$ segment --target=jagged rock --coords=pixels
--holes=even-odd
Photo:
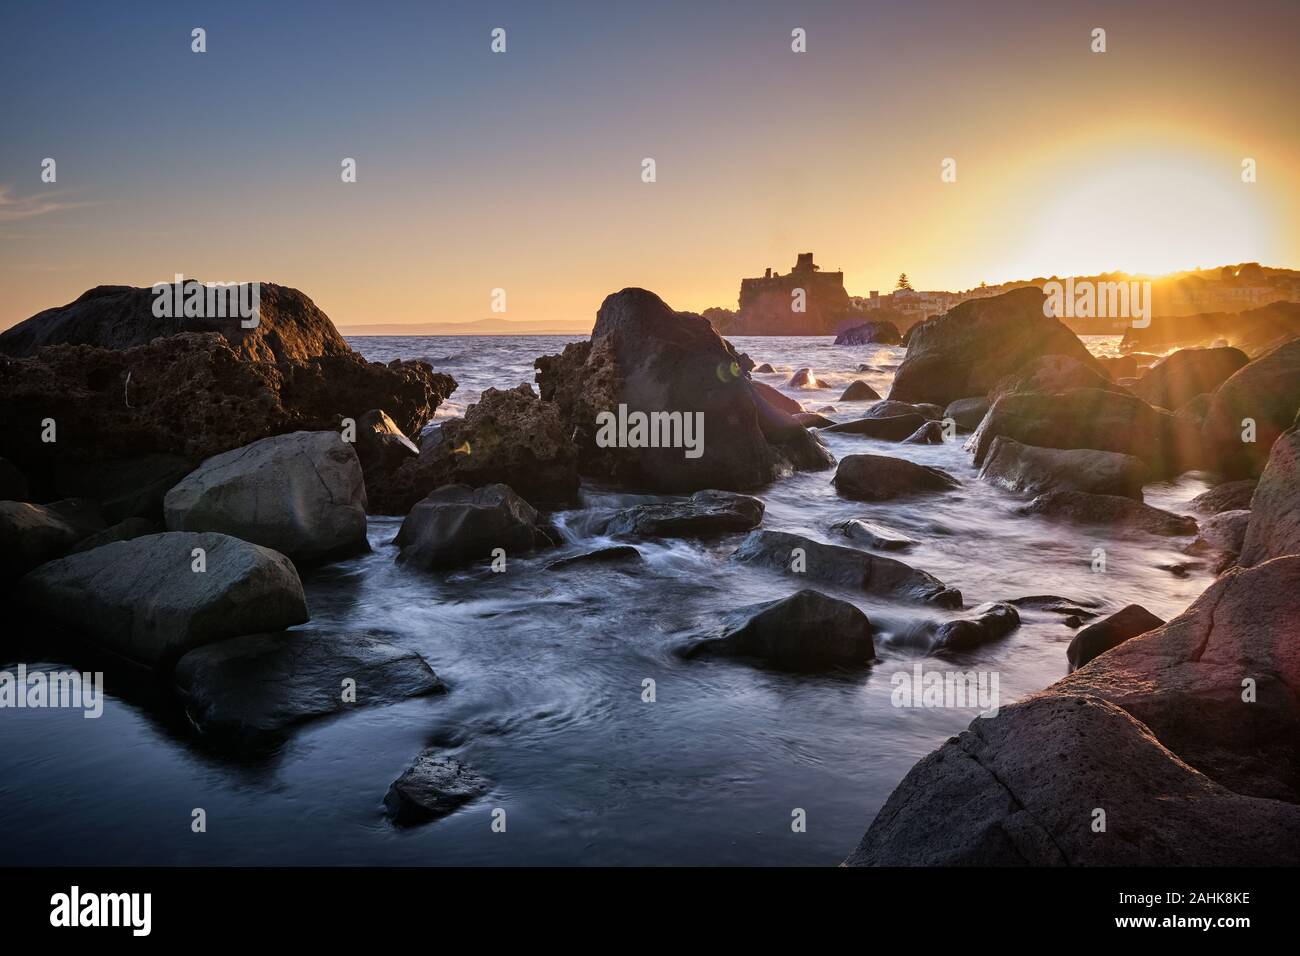
[[[19,469],[6,459],[0,457],[0,501],[27,501],[29,492],[29,486],[26,478]]]
[[[1132,604],[1078,632],[1071,641],[1067,649],[1067,658],[1071,672],[1084,666],[1097,657],[1131,638],[1148,632],[1164,625],[1165,621],[1152,614],[1140,605]]]
[[[806,580],[813,580],[878,596],[950,608],[961,607],[961,592],[948,587],[932,575],[890,558],[869,554],[854,548],[825,544],[791,533],[762,530],[751,533],[731,557],[737,562],[798,574]]]
[[[881,396],[866,381],[856,380],[846,388],[840,397],[839,401],[855,401],[880,400]]]
[[[1011,393],[996,400],[966,446],[974,452],[976,465],[982,465],[995,437],[1003,436],[1034,447],[1066,449],[1092,449],[1133,455],[1147,463],[1153,480],[1170,476],[1197,465],[1201,459],[1200,435],[1194,424],[1152,407],[1133,395],[1096,389],[1075,389],[1055,394],[1035,393]]]
[[[53,621],[107,649],[144,664],[165,669],[194,647],[245,634],[278,630],[307,621],[308,615],[301,582],[290,559],[274,551],[220,533],[161,533],[113,543],[46,563],[19,581],[19,595],[26,605]],[[195,548],[201,550],[204,570],[196,570]]]
[[[870,621],[862,611],[853,605],[806,588],[789,597],[740,609],[733,613],[720,634],[701,637],[685,645],[680,652],[683,657],[717,656],[752,658],[774,668],[808,672],[847,667],[860,667],[874,662],[875,654]]]
[[[151,287],[97,286],[67,305],[45,310],[0,334],[0,353],[15,357],[32,357],[44,346],[64,344],[83,345],[119,350],[147,344],[156,338],[187,332],[215,332],[221,334],[240,358],[260,362],[306,361],[319,356],[350,356],[351,350],[327,316],[300,290],[261,282],[257,326],[244,329],[240,318],[158,317],[153,312],[155,296]]]
[[[898,551],[910,549],[916,542],[909,537],[863,519],[850,519],[833,524],[830,530],[839,533],[857,545],[875,550]]]
[[[762,500],[750,496],[713,490],[698,492],[684,500],[640,505],[619,512],[598,526],[594,533],[613,536],[660,537],[690,537],[751,530],[761,524],[765,508]]]
[[[310,563],[346,556],[367,550],[366,493],[361,467],[353,447],[337,432],[299,432],[264,439],[210,458],[168,492],[163,503],[169,531],[212,531],[227,534],[281,552],[296,561]]]
[[[794,373],[787,383],[787,387],[801,389],[827,389],[831,387],[828,383],[818,379],[811,368],[801,368]]]
[[[848,329],[838,334],[834,341],[834,345],[898,344],[902,341],[902,337],[896,325],[888,320],[866,322]]]
[[[438,755],[436,751],[429,750],[423,753],[391,786],[384,801],[389,816],[398,826],[408,826],[426,822],[446,816],[490,790],[490,782],[479,773],[454,759]]]
[[[978,396],[955,400],[946,407],[943,418],[952,419],[961,431],[972,431],[976,429],[986,414],[991,404],[987,397]]]
[[[1054,490],[1071,490],[1107,495],[1117,495],[1141,501],[1149,470],[1141,460],[1131,455],[1088,449],[1037,448],[1000,436],[993,440],[980,472],[980,478],[1015,492],[1023,492],[1035,495]]]
[[[68,480],[99,482],[110,519],[133,516],[155,517],[145,511],[159,500],[177,471],[176,458],[190,465],[265,437],[301,430],[339,429],[342,417],[359,417],[370,408],[383,408],[405,433],[414,433],[428,421],[437,405],[455,388],[455,381],[419,362],[369,363],[356,354],[319,356],[305,361],[262,362],[242,359],[218,333],[179,333],[122,351],[82,345],[50,346],[31,359],[0,358],[0,453],[25,472],[37,501],[72,492]],[[41,441],[46,418],[56,422],[57,442]],[[111,503],[123,495],[129,499],[140,488],[142,505]],[[110,462],[112,473],[94,474]]]
[[[130,517],[79,540],[69,553],[78,553],[91,550],[116,541],[126,541],[147,535],[160,533],[165,529],[159,524],[146,518]]]
[[[243,635],[196,648],[179,659],[173,677],[191,724],[203,735],[234,743],[255,744],[272,740],[297,723],[351,709],[394,702],[411,697],[443,692],[447,689],[420,655],[389,642],[377,632],[342,633],[330,631],[305,630]],[[354,681],[355,700],[343,701],[344,680]]]
[[[673,311],[650,291],[627,289],[608,297],[602,305],[590,342],[570,344],[561,355],[537,359],[537,378],[542,400],[558,404],[567,433],[575,436],[581,472],[606,481],[657,491],[678,493],[717,488],[736,492],[760,487],[791,468],[826,468],[834,460],[809,431],[787,414],[758,397],[759,391],[741,368],[736,352],[701,316]],[[596,440],[600,412],[616,413],[620,404],[634,412],[701,413],[704,423],[702,455],[687,459],[682,448],[642,448],[598,447]]]
[[[623,564],[631,562],[640,564],[643,560],[639,549],[627,544],[602,548],[550,562],[546,565],[545,570],[550,571],[565,570],[574,567],[581,567],[593,565]]]
[[[1281,555],[1300,554],[1300,426],[1294,426],[1274,442],[1269,459],[1253,495],[1246,533],[1238,561],[1244,567],[1250,567]]]
[[[438,569],[491,560],[495,549],[503,549],[507,555],[530,551],[551,542],[540,524],[538,512],[506,485],[494,484],[475,489],[464,485],[450,485],[437,489],[415,505],[404,521],[395,540],[399,548],[398,562],[423,569]]]
[[[1114,532],[1122,534],[1141,532],[1167,536],[1195,535],[1198,523],[1193,518],[1174,514],[1128,498],[1113,495],[1093,494],[1080,491],[1052,491],[1042,494],[1017,511],[1023,515],[1038,515],[1085,525],[1104,525]]]
[[[957,652],[963,652],[1004,637],[1019,626],[1020,618],[1015,607],[1008,603],[985,604],[975,610],[975,617],[941,623],[936,629],[934,649]]]
[[[1181,616],[1109,651],[1040,694],[973,721],[968,729],[916,765],[887,801],[848,863],[852,865],[1294,865],[1300,862],[1300,698],[1291,625],[1300,611],[1300,557],[1292,556],[1223,575]],[[1108,827],[1100,833],[1092,826],[1097,808],[1106,809]],[[1247,700],[1242,694],[1247,682],[1257,692]]]
[[[0,584],[4,584],[65,553],[85,535],[54,508],[32,503],[0,500]]]
[[[931,445],[944,443],[943,425],[938,421],[931,420],[927,422],[902,441],[906,444],[927,444]]]
[[[858,500],[881,501],[910,495],[943,492],[959,487],[960,481],[940,469],[916,464],[903,459],[872,455],[849,455],[840,462],[833,480],[837,490],[841,495]]]
[[[372,513],[404,514],[432,490],[448,484],[462,484],[474,487],[504,483],[532,502],[568,503],[579,487],[578,451],[565,427],[558,405],[540,400],[527,383],[510,390],[485,389],[478,401],[467,408],[463,418],[443,420],[434,431],[425,431],[417,459],[404,461],[395,471],[366,477]]]
[[[1121,390],[1095,362],[1085,362],[1068,355],[1051,354],[1037,356],[997,382],[987,395],[991,403],[1002,395],[1029,392],[1055,393],[1078,388],[1092,388],[1107,391],[1117,391]]]
[[[1251,502],[1257,483],[1257,479],[1244,479],[1220,484],[1193,498],[1188,507],[1200,513],[1213,514],[1225,511],[1250,510]]]
[[[1072,358],[1091,368],[1100,369],[1079,338],[1058,320],[1044,314],[1045,295],[1038,288],[1021,288],[999,296],[965,301],[945,314],[928,319],[910,329],[907,353],[895,376],[889,397],[896,400],[933,402],[944,406],[958,399],[987,392],[1004,377],[1039,356],[1056,354]]]
[[[888,441],[902,441],[927,424],[928,419],[918,414],[907,414],[888,418],[868,417],[846,422],[838,423],[825,427],[825,431],[835,433],[860,435],[871,438]]]
[[[1133,392],[1148,403],[1172,410],[1178,410],[1203,393],[1211,393],[1223,382],[1248,362],[1247,356],[1236,348],[1205,348],[1201,349],[1183,349],[1170,355],[1149,369],[1140,379]]]
[[[1270,448],[1281,433],[1291,426],[1300,407],[1300,339],[1296,339],[1269,352],[1241,368],[1221,384],[1213,393],[1202,429],[1205,444],[1213,467],[1229,477],[1251,477],[1259,475],[1267,462]],[[1242,441],[1247,418],[1254,423],[1254,442]]]

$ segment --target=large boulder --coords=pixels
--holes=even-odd
[[[799,575],[804,578],[877,596],[896,600],[930,604],[948,609],[961,607],[961,591],[948,587],[932,575],[893,559],[864,552],[854,548],[825,544],[793,533],[759,530],[751,533],[731,557],[737,562]]]
[[[896,324],[887,320],[875,320],[865,322],[840,332],[834,340],[834,345],[899,344],[903,340]]]
[[[1292,623],[1300,612],[1300,557],[1292,556],[1224,575],[1180,617],[1110,650],[1040,694],[1000,709],[996,716],[974,720],[968,729],[917,764],[886,802],[848,863],[858,865],[1295,865],[1300,862],[1300,686]]]
[[[854,605],[809,589],[804,589],[789,597],[741,609],[735,612],[718,633],[699,637],[680,649],[681,655],[688,658],[711,656],[750,658],[774,668],[807,672],[864,666],[875,661],[871,623],[866,615]]]
[[[1281,433],[1291,426],[1300,407],[1300,339],[1296,339],[1269,352],[1241,368],[1226,380],[1213,392],[1202,429],[1204,440],[1212,467],[1230,477],[1250,477],[1259,475],[1267,462],[1271,446]],[[1248,435],[1248,421],[1253,424],[1253,436]]]
[[[305,630],[245,635],[205,645],[188,652],[177,662],[173,677],[190,722],[203,735],[237,744],[255,744],[272,741],[291,727],[308,720],[359,707],[372,706],[447,690],[420,655],[395,645],[380,634]],[[344,700],[345,681],[352,681],[353,696]]]
[[[1274,442],[1268,462],[1260,478],[1251,503],[1247,528],[1238,563],[1247,568],[1273,558],[1300,553],[1300,426],[1294,426]]]
[[[1148,469],[1141,460],[1131,455],[1090,449],[1062,449],[1033,447],[1000,435],[992,442],[980,472],[981,478],[1012,491],[1036,495],[1053,490],[1069,490],[1108,495],[1118,495],[1140,501],[1143,495],[1142,489],[1148,477]]]
[[[1078,337],[1057,319],[1044,314],[1045,297],[1040,289],[1031,287],[1011,291],[995,297],[967,300],[946,313],[912,327],[908,341],[908,351],[895,376],[889,398],[907,401],[924,401],[945,405],[960,398],[987,392],[1005,376],[1042,355],[1062,355],[1100,372],[1099,366]]]
[[[765,508],[762,501],[754,497],[727,492],[709,490],[698,492],[684,500],[639,505],[618,512],[597,526],[594,533],[615,536],[654,537],[691,537],[751,530],[761,524]]]
[[[181,316],[161,317],[154,314],[155,293],[151,287],[99,286],[87,291],[72,303],[43,311],[0,334],[0,353],[15,357],[30,357],[46,346],[68,344],[122,350],[149,343],[156,338],[187,332],[215,332],[221,334],[240,358],[259,362],[304,361],[322,356],[346,356],[352,351],[329,319],[308,297],[296,289],[260,282],[257,322],[249,329],[239,317],[205,318]],[[187,280],[186,294],[199,283]]]
[[[590,342],[570,344],[561,355],[537,359],[537,379],[542,400],[558,404],[565,430],[577,443],[580,469],[592,477],[654,491],[685,493],[708,489],[743,491],[760,487],[793,468],[824,469],[834,461],[811,433],[785,412],[762,400],[735,350],[699,315],[675,312],[651,292],[627,288],[606,298],[598,314]],[[704,423],[698,457],[687,457],[685,448],[598,442],[603,424],[619,414],[621,405],[627,412],[681,416],[683,433],[686,415]]]
[[[432,490],[447,484],[462,484],[475,487],[504,483],[534,503],[568,503],[579,487],[578,453],[557,404],[540,400],[530,385],[524,384],[510,390],[486,389],[476,403],[470,404],[462,418],[442,420],[436,430],[424,433],[417,458],[405,460],[395,471],[380,475],[375,482],[367,481],[371,513],[404,514]]]
[[[1025,392],[1041,392],[1054,393],[1079,388],[1092,388],[1107,391],[1122,391],[1095,362],[1085,362],[1076,357],[1049,353],[1032,359],[998,381],[988,393],[989,400],[994,401],[1002,395]]]
[[[394,542],[399,549],[398,562],[423,569],[450,568],[478,561],[489,562],[498,547],[510,556],[548,544],[550,539],[540,524],[538,512],[506,485],[494,484],[478,488],[461,485],[448,485],[434,491],[414,506],[403,522]]]
[[[367,551],[366,492],[360,463],[351,445],[337,432],[300,432],[263,439],[208,459],[167,493],[163,506],[169,531],[212,531],[228,534],[278,551],[299,562],[313,563]]]
[[[881,501],[900,497],[949,491],[960,486],[960,481],[938,468],[916,464],[904,459],[872,455],[850,455],[841,460],[832,481],[840,495],[858,500]]]
[[[34,612],[111,651],[149,666],[168,669],[183,655],[199,646],[244,634],[279,630],[308,620],[303,587],[291,561],[281,553],[222,534],[169,532],[113,543],[46,563],[20,580],[18,595]]]
[[[1035,393],[1012,393],[997,399],[966,445],[974,452],[976,465],[982,465],[995,437],[1003,436],[1033,447],[1067,449],[1091,449],[1132,455],[1146,462],[1154,479],[1170,476],[1197,465],[1200,460],[1200,437],[1196,424],[1175,418],[1174,414],[1153,408],[1134,395],[1085,387],[1055,394]]]
[[[954,421],[960,430],[969,432],[977,428],[989,410],[991,403],[986,396],[976,396],[956,400],[948,404],[944,412],[943,417]]]
[[[1163,626],[1165,621],[1152,614],[1140,605],[1131,604],[1117,612],[1080,630],[1072,639],[1067,649],[1067,658],[1070,670],[1075,670],[1089,663],[1098,656],[1131,638]]]
[[[10,582],[42,564],[66,553],[86,534],[56,508],[27,502],[0,501],[0,585]]]
[[[84,345],[52,345],[29,359],[0,358],[0,454],[14,462],[30,478],[33,501],[84,493],[103,501],[112,521],[131,516],[155,517],[162,495],[181,472],[207,458],[269,436],[301,430],[340,430],[343,418],[358,418],[371,409],[382,408],[407,435],[417,433],[456,384],[421,362],[368,363],[357,354],[318,356],[304,361],[271,362],[242,358],[220,334],[184,332],[120,351]],[[42,441],[50,426],[56,429],[57,441]]]
[[[1254,492],[1257,485],[1257,479],[1252,478],[1220,483],[1192,499],[1188,507],[1196,512],[1206,514],[1216,514],[1224,511],[1249,510]]]
[[[1230,347],[1183,349],[1168,356],[1148,370],[1131,390],[1148,403],[1171,410],[1180,410],[1199,395],[1212,392],[1223,382],[1249,361],[1244,352]]]
[[[1165,536],[1182,536],[1196,534],[1198,526],[1195,518],[1171,513],[1126,497],[1067,490],[1060,490],[1043,493],[1017,511],[1024,516],[1036,515],[1083,525],[1103,526],[1117,534],[1147,533]]]

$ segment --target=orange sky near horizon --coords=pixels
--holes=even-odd
[[[0,110],[6,132],[0,155],[0,329],[100,284],[148,285],[179,273],[211,281],[265,280],[301,288],[340,326],[508,318],[585,331],[604,296],[630,284],[654,290],[676,309],[735,308],[740,278],[790,268],[797,252],[814,251],[822,269],[842,269],[850,295],[889,290],[903,271],[917,288],[957,290],[1016,279],[1117,270],[1158,273],[1248,261],[1300,268],[1300,127],[1295,120],[1297,11],[1283,3],[1240,3],[1229,18],[1200,3],[1094,4],[1084,13],[1040,10],[1034,4],[934,4],[928,13],[821,8],[796,15],[776,4],[741,23],[687,5],[659,19],[590,12],[579,22],[522,11],[497,15],[511,32],[506,55],[487,51],[493,16],[463,10],[424,47],[400,30],[258,20],[251,9],[209,18],[210,52],[191,55],[185,17],[132,31],[112,48],[78,48],[89,72],[110,62],[135,62],[94,85],[56,78]],[[25,67],[63,51],[65,23],[24,23],[23,46],[0,46],[0,82],[14,90]],[[789,51],[791,25],[808,29],[808,53]],[[42,157],[58,157],[57,184],[39,181]],[[340,158],[357,158],[357,183],[340,182]],[[1107,52],[1090,52],[1090,30],[1107,28]],[[657,181],[641,182],[642,157],[655,158]],[[507,312],[490,311],[493,289],[506,289]],[[941,161],[956,159],[957,182],[941,181]],[[1241,162],[1255,159],[1258,181],[1242,183]]]

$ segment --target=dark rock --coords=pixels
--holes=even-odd
[[[67,463],[57,464],[54,474],[54,491],[61,495],[93,499],[99,503],[104,517],[109,523],[118,523],[129,518],[141,518],[159,522],[163,521],[163,501],[167,492],[193,470],[194,464],[186,459],[170,453],[150,453],[141,456],[115,460],[96,461],[88,468],[83,462],[73,466]]]
[[[892,418],[911,415],[919,415],[927,419],[941,419],[943,415],[942,410],[924,403],[916,404],[890,400],[883,400],[869,407],[863,414],[863,418]]]
[[[751,533],[732,556],[734,561],[800,575],[809,579],[873,595],[948,608],[961,607],[961,592],[946,586],[932,575],[890,558],[870,554],[854,548],[825,544],[797,535],[784,532],[762,530]]]
[[[853,401],[880,400],[881,396],[865,381],[856,380],[846,388],[840,397],[840,402]]]
[[[986,414],[991,404],[987,397],[977,396],[957,400],[949,404],[944,411],[943,417],[952,419],[961,431],[972,431],[976,429]]]
[[[798,401],[785,395],[777,389],[765,383],[757,382],[751,382],[752,387],[755,394],[755,398],[789,415],[797,415],[803,412],[803,407]]]
[[[211,531],[230,535],[277,551],[299,562],[312,563],[368,551],[365,486],[361,466],[351,444],[344,441],[339,431],[301,432],[267,438],[208,459],[167,493],[163,506],[169,531]]]
[[[938,421],[931,420],[927,422],[902,441],[906,444],[926,444],[931,445],[944,443],[944,436],[943,425]]]
[[[1078,491],[1052,491],[1041,495],[1017,511],[1023,515],[1038,515],[1085,525],[1104,525],[1118,534],[1141,532],[1167,536],[1193,535],[1197,530],[1197,523],[1194,518],[1174,514],[1121,496],[1094,494]]]
[[[29,488],[27,480],[20,470],[6,459],[0,457],[0,501],[14,501],[19,502],[28,500]]]
[[[997,382],[987,395],[991,402],[1003,395],[1030,392],[1056,393],[1078,388],[1091,388],[1106,391],[1121,391],[1120,386],[1114,384],[1104,370],[1098,367],[1095,361],[1085,362],[1076,357],[1054,354],[1035,357]]]
[[[765,508],[760,498],[713,490],[700,491],[685,500],[639,505],[617,513],[597,528],[596,533],[614,536],[661,537],[691,537],[751,530],[761,524]]]
[[[600,565],[632,563],[642,563],[643,559],[639,550],[633,546],[621,545],[602,548],[554,561],[547,564],[545,569],[549,571],[565,570],[574,567],[583,567],[593,565]]]
[[[420,448],[406,436],[382,409],[371,409],[356,420],[356,434],[355,451],[367,477],[374,471],[389,472],[397,469],[405,461],[419,457]]]
[[[1005,636],[1020,626],[1020,618],[1014,606],[1007,603],[987,604],[975,609],[976,617],[942,623],[936,628],[934,649],[958,652],[967,651]]]
[[[908,550],[917,543],[911,538],[863,519],[849,519],[830,526],[831,530],[842,535],[857,545],[874,550],[895,551]]]
[[[1262,473],[1274,441],[1291,426],[1300,407],[1300,338],[1279,347],[1244,366],[1222,383],[1213,393],[1202,429],[1205,444],[1214,468],[1229,477],[1253,477]],[[1255,423],[1255,441],[1242,441],[1246,418]]]
[[[415,505],[403,523],[395,540],[399,548],[398,562],[424,569],[438,569],[491,560],[495,549],[501,548],[508,554],[526,552],[549,543],[536,510],[505,485],[495,484],[476,489],[463,485],[448,485],[434,491]]]
[[[1090,625],[1077,633],[1071,641],[1067,649],[1067,658],[1071,672],[1084,666],[1097,657],[1131,638],[1148,632],[1164,625],[1165,621],[1152,614],[1140,605],[1132,604],[1110,616]]]
[[[1186,548],[1186,553],[1196,555],[1217,555],[1216,574],[1230,564],[1242,550],[1251,516],[1250,510],[1221,512],[1200,520],[1198,538]]]
[[[61,518],[70,525],[80,538],[102,531],[106,526],[101,510],[97,502],[86,498],[68,498],[50,503],[48,507],[59,514]]]
[[[1262,307],[1237,313],[1204,313],[1193,315],[1156,315],[1147,327],[1127,329],[1120,345],[1121,350],[1139,356],[1139,365],[1150,352],[1163,352],[1173,348],[1225,345],[1235,346],[1253,359],[1286,341],[1300,337],[1300,302],[1278,301]],[[1147,352],[1132,352],[1144,348]]]
[[[741,609],[732,615],[732,619],[719,635],[701,638],[685,646],[680,653],[685,657],[716,656],[754,658],[771,667],[804,672],[864,666],[874,662],[875,654],[870,621],[862,611],[849,603],[806,588],[789,597]]]
[[[1189,505],[1189,509],[1206,514],[1212,514],[1224,511],[1249,510],[1257,479],[1244,479],[1220,484],[1193,498]]]
[[[1000,435],[993,440],[979,477],[1012,491],[1037,495],[1048,491],[1068,490],[1126,497],[1141,501],[1149,470],[1141,460],[1131,455],[1088,449],[1070,449],[1040,448],[1022,444]]]
[[[1112,381],[1117,381],[1123,378],[1136,378],[1138,374],[1138,368],[1137,359],[1131,355],[1123,355],[1116,357],[1098,357],[1097,361],[1100,366],[1108,375]]]
[[[1270,457],[1253,495],[1247,528],[1239,559],[1241,566],[1251,567],[1273,558],[1285,555],[1300,554],[1300,427],[1293,427],[1274,442]]]
[[[1044,315],[1045,295],[1037,288],[1021,288],[995,297],[967,300],[946,313],[914,326],[909,335],[907,353],[895,376],[889,398],[906,401],[926,401],[944,405],[964,397],[985,393],[1004,377],[1041,355],[1063,355],[1099,370],[1096,362],[1076,335],[1055,318]]]
[[[793,417],[803,426],[807,428],[822,428],[831,426],[835,424],[834,420],[828,418],[824,415],[815,413],[799,413]]]
[[[1247,355],[1235,348],[1181,349],[1162,360],[1143,375],[1132,391],[1150,404],[1173,410],[1180,409],[1199,395],[1212,392],[1223,382],[1248,362]]]
[[[939,469],[892,457],[871,455],[849,455],[840,462],[833,480],[837,490],[841,495],[858,500],[881,501],[910,495],[943,492],[959,487],[960,483],[956,478]]]
[[[143,518],[131,517],[81,539],[68,553],[78,553],[91,550],[116,541],[126,541],[147,535],[160,533],[165,529],[156,522]]]
[[[436,751],[425,751],[391,786],[384,800],[388,815],[397,826],[415,825],[443,817],[491,790],[489,781],[476,771],[454,759],[437,755]]]
[[[801,368],[794,373],[787,383],[787,387],[801,389],[827,389],[831,387],[828,383],[818,379],[811,368]]]
[[[66,553],[84,535],[55,509],[34,503],[13,501],[0,501],[0,584],[8,583],[33,569]]]
[[[774,368],[768,363],[762,363],[753,370],[755,373],[770,374],[775,372]]]
[[[1172,476],[1197,465],[1201,459],[1200,435],[1194,424],[1175,417],[1172,413],[1153,408],[1133,395],[1095,389],[1076,389],[1056,394],[1018,393],[1002,396],[993,405],[966,446],[975,452],[975,463],[981,466],[995,437],[1002,436],[1039,448],[1092,449],[1133,455],[1147,463],[1153,479]]]
[[[1176,416],[1194,422],[1198,427],[1202,427],[1205,418],[1208,412],[1212,396],[1208,393],[1202,393],[1176,409]]]
[[[918,414],[909,414],[889,418],[867,417],[851,421],[833,424],[823,429],[828,432],[859,435],[871,438],[888,441],[901,441],[913,434],[927,423],[928,419]]]
[[[184,654],[198,646],[245,634],[278,630],[307,621],[308,615],[302,586],[292,562],[282,554],[220,533],[161,533],[113,543],[46,563],[24,577],[18,585],[22,601],[50,620],[107,649],[144,664],[166,670]],[[195,571],[195,548],[204,552],[205,571]]]
[[[846,330],[837,335],[834,341],[834,345],[898,344],[903,340],[896,325],[888,320],[879,321],[869,321]]]
[[[175,666],[174,679],[191,723],[204,735],[236,743],[257,743],[270,740],[296,724],[349,709],[395,702],[410,697],[446,692],[445,686],[419,655],[387,641],[386,636],[373,632],[346,633],[307,630],[245,635],[202,646],[184,655]],[[354,681],[355,699],[344,701],[344,680]]]

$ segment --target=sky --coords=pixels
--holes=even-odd
[[[514,319],[589,328],[603,296],[629,285],[652,289],[676,309],[735,308],[740,278],[790,268],[798,251],[814,251],[822,269],[843,269],[850,294],[889,290],[903,271],[917,288],[958,290],[1015,279],[1117,270],[1153,273],[1247,261],[1300,268],[1300,2],[816,2],[238,3],[3,2],[0,27],[0,329],[100,284],[151,285],[179,273],[209,281],[270,281],[302,289],[339,325]],[[207,53],[191,52],[193,27],[206,30]],[[491,52],[492,29],[505,29],[506,52]],[[341,181],[343,159],[356,159],[356,182]],[[793,29],[806,30],[806,52],[791,51]],[[43,159],[55,159],[56,182],[41,181]],[[1106,52],[1091,52],[1096,27],[1106,30]],[[493,289],[505,289],[505,313],[492,312]],[[1245,158],[1255,160],[1256,182],[1241,182]],[[956,182],[942,181],[943,160],[955,159]],[[655,160],[655,182],[643,182],[643,159]]]

